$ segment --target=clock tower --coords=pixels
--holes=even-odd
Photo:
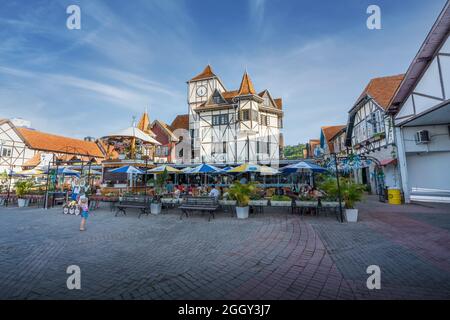
[[[191,139],[191,146],[192,152],[191,156],[192,160],[197,162],[200,161],[200,151],[201,123],[200,117],[195,110],[209,99],[210,96],[214,93],[216,89],[220,92],[226,91],[219,77],[215,75],[210,65],[207,65],[202,72],[187,82],[188,90],[189,127],[189,132]]]
[[[207,65],[205,69],[199,74],[187,82],[188,86],[188,103],[190,108],[194,109],[204,102],[206,102],[211,95],[216,89],[220,92],[222,92],[226,90],[219,77],[214,74],[210,65]]]

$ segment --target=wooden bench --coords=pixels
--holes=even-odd
[[[214,213],[219,207],[217,198],[213,197],[184,197],[182,204],[178,207],[181,211],[180,220],[182,219],[184,213],[187,218],[189,213],[197,211],[202,212],[209,212],[209,217],[208,221],[210,221],[211,217],[215,218]]]
[[[125,215],[126,215],[126,209],[139,209],[140,211],[138,218],[143,214],[144,214],[148,215],[150,211],[150,207],[152,199],[148,197],[136,196],[126,196],[128,197],[124,197],[115,205],[117,210],[116,211],[115,216],[117,217],[118,213],[121,212]]]

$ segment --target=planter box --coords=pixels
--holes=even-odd
[[[305,207],[312,208],[317,207],[318,203],[317,201],[306,201],[296,200],[295,203],[297,207]]]
[[[249,208],[248,206],[246,207],[236,207],[237,218],[240,219],[247,219],[249,215]]]
[[[335,201],[322,201],[321,204],[322,207],[325,208],[335,208],[339,207],[339,202]]]
[[[218,201],[220,205],[225,206],[236,206],[237,203],[236,200],[220,200]]]
[[[161,203],[152,203],[151,206],[151,214],[155,214],[156,215],[161,213],[162,205]]]
[[[24,199],[18,198],[18,207],[26,207],[28,202],[27,199]]]
[[[250,206],[268,206],[268,200],[250,200],[249,203]]]
[[[345,214],[347,222],[357,222],[358,216],[358,209],[345,209]]]
[[[277,207],[291,207],[292,205],[292,201],[273,201],[271,200],[270,204],[272,205],[270,206]]]

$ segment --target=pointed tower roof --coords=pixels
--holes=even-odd
[[[208,64],[202,72],[190,80],[191,81],[200,80],[209,78],[216,77],[216,76],[212,70],[212,69],[211,65]]]
[[[245,70],[238,93],[238,95],[245,95],[256,94],[253,84],[247,72]]]
[[[156,135],[152,132],[151,127],[150,120],[147,112],[144,112],[139,121],[137,125],[137,128],[146,133],[152,136],[154,136]]]

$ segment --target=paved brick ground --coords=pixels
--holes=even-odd
[[[222,213],[209,223],[205,217],[197,216],[179,221],[177,212],[137,219],[137,213],[116,217],[106,209],[95,211],[91,217],[86,232],[78,231],[79,217],[63,215],[57,210],[0,208],[0,298],[5,299],[203,299],[357,299],[450,298],[450,207],[422,205],[390,206],[370,199],[361,204],[361,221],[355,224],[340,224],[331,217],[302,217],[284,212],[266,212],[241,221]],[[74,264],[80,266],[82,274],[82,290],[68,290],[66,286],[66,267]],[[367,277],[366,267],[373,264],[379,265],[382,271],[381,290],[368,290],[365,285]]]

